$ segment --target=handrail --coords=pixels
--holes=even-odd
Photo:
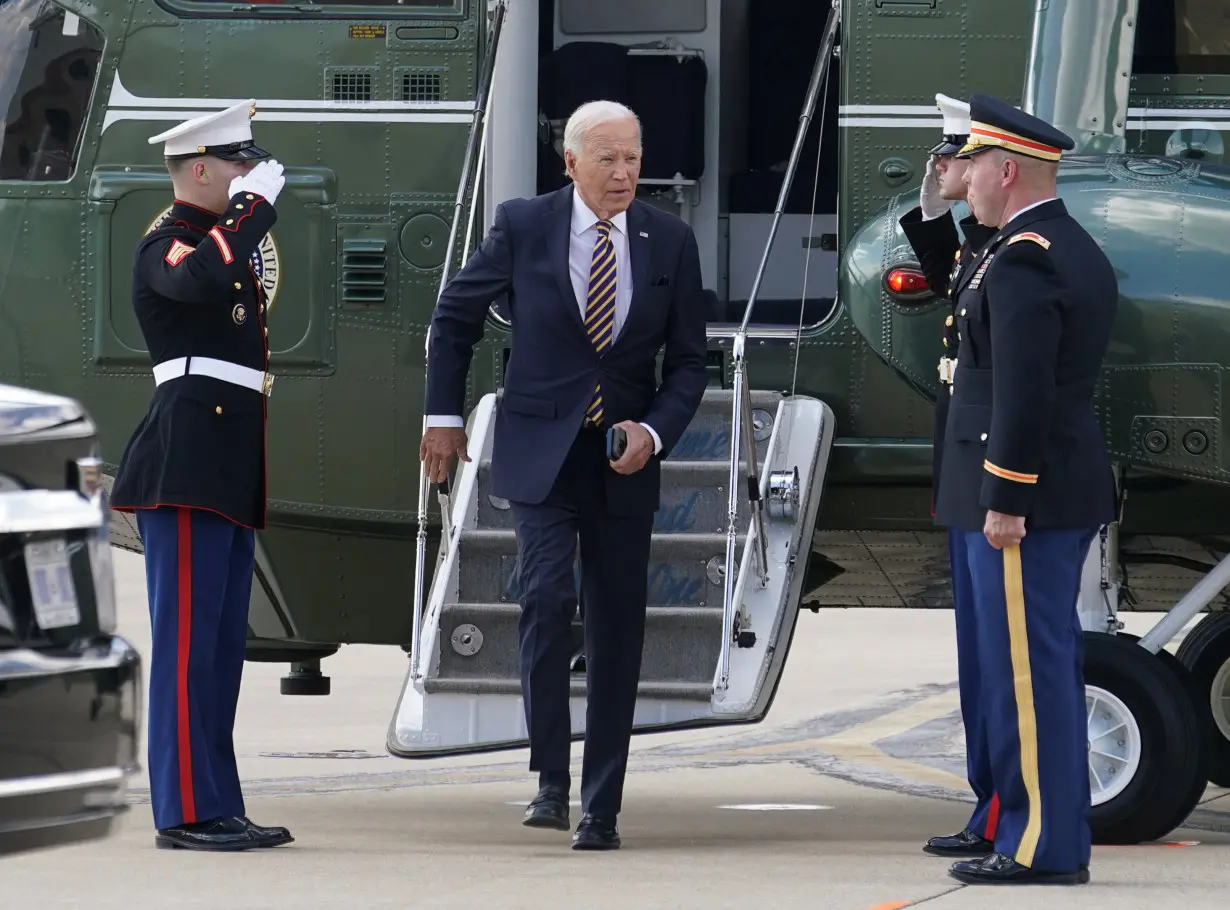
[[[748,325],[797,168],[810,122],[815,110],[820,87],[827,74],[840,20],[841,0],[833,0],[805,99],[799,125],[780,191],[772,223],[742,320],[732,342],[733,380],[731,446],[728,485],[728,521],[725,557],[723,607],[724,608],[718,688],[724,690],[728,687],[731,646],[739,638],[738,611],[735,606],[735,588],[736,572],[735,555],[738,519],[739,459],[742,448],[747,459],[746,488],[752,511],[746,546],[752,547],[761,587],[768,584],[767,542],[764,531],[763,505],[751,418],[750,387],[747,382],[745,354]]]
[[[467,196],[470,200],[471,214],[466,233],[466,244],[470,240],[474,211],[477,207],[483,152],[486,147],[486,110],[491,92],[496,55],[508,0],[494,0],[488,45],[478,83],[472,123],[465,150],[453,217],[448,238],[437,297],[438,302],[451,277],[449,273]],[[412,679],[419,679],[419,656],[426,570],[425,560],[427,533],[426,505],[430,486],[424,461],[420,461],[417,500],[417,524],[412,637],[410,659]],[[448,478],[441,483],[442,509],[447,512]],[[426,401],[424,393],[424,411],[422,421],[422,434],[426,431]],[[446,547],[450,544],[447,535],[442,535],[440,546]],[[430,336],[429,332],[425,344],[425,360],[424,369],[426,374],[426,352]],[[444,515],[446,529],[448,525],[448,516]],[[471,190],[471,171],[474,176]]]

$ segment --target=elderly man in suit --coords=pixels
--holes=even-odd
[[[635,199],[641,159],[641,125],[632,110],[614,102],[594,101],[577,108],[565,126],[564,155],[571,186],[535,198],[509,200],[497,207],[493,224],[481,247],[443,291],[433,316],[428,340],[427,427],[419,452],[431,480],[442,482],[455,456],[468,461],[462,417],[467,372],[490,305],[506,293],[513,335],[504,388],[494,425],[491,494],[510,500],[515,520],[521,579],[520,661],[532,771],[539,771],[539,790],[522,820],[528,826],[569,830],[569,627],[578,603],[573,561],[580,546],[588,693],[581,786],[582,818],[572,841],[573,849],[616,849],[621,843],[615,822],[621,803],[643,647],[651,532],[660,492],[660,466],[693,417],[706,385],[706,336],[702,280],[696,238],[682,219]],[[610,460],[605,442],[614,427],[626,432],[626,451]],[[660,382],[655,371],[657,354],[664,349]]]

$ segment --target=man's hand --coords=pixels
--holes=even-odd
[[[627,435],[627,446],[624,453],[618,460],[609,462],[613,470],[621,474],[632,474],[643,468],[654,451],[655,445],[652,437],[646,429],[635,421],[626,420],[614,425],[625,430]]]
[[[1026,534],[1024,516],[1015,516],[988,510],[985,521],[983,533],[992,547],[996,549],[1018,545],[1023,539]]]
[[[425,430],[420,446],[420,459],[425,463],[427,476],[430,481],[440,483],[446,479],[454,455],[467,463],[471,460],[467,453],[467,437],[464,429],[459,427],[430,427]]]
[[[941,217],[952,209],[955,204],[954,200],[945,200],[941,195],[939,176],[936,166],[936,156],[932,155],[928,159],[920,192],[920,205],[924,222]]]

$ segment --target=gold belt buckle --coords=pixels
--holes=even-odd
[[[262,394],[268,397],[271,395],[271,390],[275,377],[272,373],[265,372],[262,381]]]

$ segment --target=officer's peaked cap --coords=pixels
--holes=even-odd
[[[966,158],[992,147],[998,147],[1017,154],[1048,161],[1058,161],[1064,151],[1073,149],[1075,144],[1073,139],[1043,120],[988,95],[974,94],[970,98],[971,116],[970,136],[967,144],[957,153],[958,157]]]
[[[269,153],[255,145],[251,132],[250,119],[255,116],[255,99],[247,99],[222,111],[207,114],[191,119],[148,139],[150,145],[164,142],[164,157],[169,158],[185,158],[207,155],[227,160],[240,161],[270,158]]]
[[[943,115],[943,136],[942,141],[929,150],[929,154],[940,155],[951,155],[956,153],[966,144],[970,128],[970,104],[942,94],[936,94],[936,105]]]

